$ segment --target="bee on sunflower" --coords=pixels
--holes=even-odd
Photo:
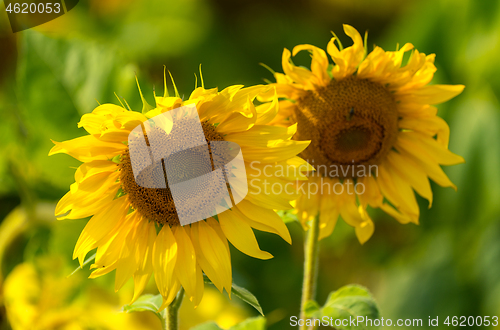
[[[300,168],[309,165],[298,156],[310,143],[290,140],[297,128],[286,128],[267,125],[278,112],[278,100],[276,96],[272,102],[255,106],[254,101],[257,96],[272,91],[273,87],[260,85],[244,88],[240,85],[228,87],[220,91],[197,86],[186,101],[180,98],[174,83],[175,96],[168,96],[165,78],[165,94],[162,98],[155,95],[156,107],[149,106],[141,94],[144,106],[142,113],[112,104],[101,104],[90,113],[83,115],[78,125],[86,130],[88,135],[62,142],[56,142],[49,155],[65,153],[83,162],[75,172],[75,182],[57,204],[56,215],[59,219],[73,219],[91,217],[77,241],[73,255],[82,265],[87,254],[97,248],[91,279],[116,270],[115,290],[119,290],[130,277],[134,280],[133,302],[140,296],[152,274],[163,299],[162,310],[172,302],[181,289],[196,307],[202,299],[204,288],[203,272],[219,290],[231,294],[232,272],[228,241],[236,248],[249,256],[261,259],[273,258],[271,254],[260,249],[252,228],[276,234],[291,244],[291,239],[286,226],[274,210],[290,208],[290,201],[297,198],[297,194],[289,190],[278,193],[258,194],[259,185],[269,181],[288,182],[308,179],[298,170],[295,176],[274,176],[261,180],[254,180],[263,167],[288,166]],[[239,144],[245,163],[252,162],[252,166],[246,166],[248,177],[254,179],[245,198],[232,208],[213,217],[181,226],[170,188],[144,188],[134,180],[129,147],[129,135],[133,130],[153,117],[186,105],[195,105],[207,141],[229,141]],[[191,201],[196,201],[198,191],[192,191]]]
[[[443,171],[439,165],[454,165],[464,162],[463,158],[449,151],[448,146],[450,130],[446,122],[437,115],[437,108],[433,106],[457,96],[464,89],[464,85],[429,85],[436,70],[434,63],[435,56],[421,53],[408,43],[397,51],[385,51],[379,47],[368,53],[366,42],[352,26],[344,25],[344,31],[354,41],[352,46],[343,48],[335,34],[327,46],[327,51],[334,63],[330,64],[325,51],[312,45],[297,45],[292,52],[285,48],[282,57],[283,73],[273,73],[277,83],[272,83],[281,99],[280,112],[272,123],[285,126],[298,124],[295,140],[311,140],[310,144],[300,155],[317,169],[309,175],[309,181],[302,183],[304,192],[296,202],[296,210],[304,227],[308,228],[307,223],[319,215],[319,239],[329,236],[332,232],[339,216],[354,228],[359,241],[365,243],[374,232],[374,226],[366,207],[379,208],[402,223],[419,223],[419,210],[414,191],[432,204],[432,193],[429,178],[441,186],[456,188]],[[305,50],[311,53],[311,69],[295,66],[291,61],[291,56]],[[410,51],[409,59],[403,65],[403,56]]]

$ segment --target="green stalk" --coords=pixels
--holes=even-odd
[[[305,235],[304,246],[304,270],[301,305],[300,314],[300,319],[306,320],[305,310],[305,306],[308,301],[315,299],[317,282],[318,273],[319,243],[318,239],[319,235],[319,213],[312,221],[309,229]],[[307,328],[305,325],[300,328],[302,330],[306,330]]]
[[[179,309],[182,303],[184,295],[184,289],[181,287],[176,297],[172,302],[165,310],[165,315],[164,322],[162,325],[162,330],[178,330],[178,326],[179,324],[178,319]]]

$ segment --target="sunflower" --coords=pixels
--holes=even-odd
[[[290,244],[291,240],[287,227],[273,209],[290,209],[290,201],[298,197],[297,192],[290,189],[276,193],[259,194],[262,184],[273,182],[287,183],[308,179],[300,171],[288,176],[276,174],[259,180],[265,166],[268,174],[274,173],[270,169],[285,165],[296,168],[309,166],[298,155],[309,143],[291,140],[297,127],[285,128],[266,125],[278,114],[278,100],[257,106],[253,103],[257,95],[272,92],[274,88],[262,85],[245,88],[241,85],[229,87],[221,91],[197,86],[187,100],[181,99],[175,87],[175,96],[169,96],[165,82],[165,94],[162,98],[155,95],[156,108],[149,106],[141,94],[144,106],[142,113],[112,104],[101,104],[90,113],[83,115],[78,125],[87,131],[88,135],[62,142],[56,142],[49,154],[65,153],[84,163],[76,169],[75,180],[69,191],[57,204],[56,215],[59,219],[72,219],[90,217],[75,246],[73,258],[78,258],[81,265],[89,251],[97,249],[90,279],[115,271],[115,291],[133,276],[134,284],[133,302],[139,297],[152,274],[163,299],[161,310],[171,303],[182,286],[187,296],[197,306],[202,298],[204,287],[203,272],[220,291],[231,293],[232,273],[228,241],[237,249],[250,256],[261,259],[273,258],[271,254],[260,249],[252,228],[277,234]],[[180,225],[170,188],[144,188],[134,180],[129,147],[129,136],[134,129],[155,116],[188,105],[195,105],[206,141],[230,141],[238,144],[242,152],[248,179],[253,181],[245,198],[235,206],[216,216],[186,225]],[[192,191],[191,200],[195,204],[199,191]],[[189,168],[192,164],[185,164],[184,168]]]
[[[435,54],[425,55],[408,43],[397,51],[385,51],[378,46],[367,55],[366,34],[364,43],[358,31],[348,25],[344,25],[344,31],[354,41],[352,46],[343,48],[335,34],[328,45],[327,51],[335,64],[330,64],[325,51],[312,45],[297,45],[292,52],[285,48],[282,57],[283,74],[273,72],[276,80],[271,86],[275,86],[280,99],[280,111],[272,124],[285,125],[298,124],[296,140],[311,140],[311,144],[300,155],[317,169],[309,175],[309,181],[301,183],[301,196],[296,202],[296,210],[303,225],[307,230],[307,223],[319,214],[320,228],[320,239],[330,235],[339,216],[347,223],[355,228],[356,235],[362,244],[373,235],[374,226],[366,207],[379,208],[402,223],[419,223],[419,210],[414,191],[432,204],[432,193],[429,178],[441,186],[456,188],[441,169],[440,165],[452,165],[464,162],[463,158],[448,151],[449,128],[446,122],[437,115],[437,110],[433,105],[444,102],[456,96],[465,88],[461,85],[428,85],[437,69],[434,65]],[[311,70],[293,65],[291,57],[304,50],[309,51],[312,57]]]

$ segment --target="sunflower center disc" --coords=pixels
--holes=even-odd
[[[160,224],[174,226],[180,224],[172,194],[167,183],[167,188],[148,188],[142,187],[137,184],[133,173],[129,150],[128,149],[121,155],[120,174],[120,179],[122,183],[123,190],[127,193],[132,206],[139,211],[141,215]],[[202,127],[207,141],[224,141],[222,135],[216,132],[213,126],[206,122],[202,122]],[[182,177],[184,171],[186,177],[191,177],[196,176],[196,171],[202,171],[195,166],[177,167],[178,177]],[[190,155],[186,155],[182,161],[192,164],[191,159],[185,159],[186,157],[195,160],[196,152]],[[166,134],[160,130],[157,132],[152,131],[152,134]],[[140,175],[150,175],[147,170]],[[212,153],[209,145],[210,158],[212,158]],[[225,181],[220,184],[227,185]]]
[[[331,177],[350,178],[367,175],[370,170],[370,165],[378,165],[391,149],[396,139],[398,130],[398,117],[396,103],[392,94],[379,84],[368,80],[350,77],[339,81],[332,80],[328,86],[313,91],[309,91],[307,95],[298,100],[295,115],[296,119],[299,124],[296,138],[300,140],[311,140],[311,145],[300,155],[312,164],[320,175]]]

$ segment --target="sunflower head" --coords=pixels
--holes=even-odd
[[[363,166],[376,165],[385,157],[392,147],[397,136],[398,129],[397,125],[398,117],[396,104],[393,95],[381,86],[368,80],[352,77],[339,81],[333,80],[326,86],[315,91],[308,91],[307,95],[297,101],[297,107],[304,110],[296,113],[296,120],[303,124],[298,126],[298,137],[308,135],[314,143],[301,154],[304,158],[309,160],[313,163],[339,167],[346,170],[348,166]],[[345,171],[347,177],[351,177],[351,171]],[[325,176],[330,174],[326,171]]]
[[[169,96],[167,90],[163,97],[155,97],[156,107],[149,106],[142,96],[144,104],[142,112],[131,111],[122,106],[107,104],[100,105],[90,113],[83,115],[79,125],[89,134],[68,141],[56,142],[49,154],[66,153],[82,162],[75,174],[75,181],[68,192],[57,204],[56,215],[60,220],[91,217],[76,243],[74,255],[82,264],[89,251],[97,249],[91,279],[116,270],[115,290],[119,289],[131,276],[134,280],[135,286],[133,301],[139,297],[152,274],[164,299],[162,309],[172,302],[181,286],[195,306],[201,301],[204,287],[203,272],[221,292],[224,288],[230,295],[232,278],[228,241],[244,253],[256,258],[269,259],[273,255],[260,249],[252,228],[277,234],[290,243],[291,239],[286,226],[273,209],[291,208],[289,202],[297,197],[297,192],[289,189],[278,193],[271,191],[265,196],[259,194],[266,181],[285,183],[307,179],[299,170],[293,175],[286,175],[272,170],[283,164],[297,168],[309,165],[297,156],[309,143],[290,140],[297,129],[268,126],[278,112],[278,100],[257,106],[253,103],[257,96],[273,92],[274,88],[269,86],[232,86],[220,91],[197,86],[186,101],[181,98],[175,89],[175,96]],[[181,107],[194,106],[202,137],[209,147],[207,154],[212,162],[232,156],[230,149],[215,147],[223,140],[228,146],[237,144],[243,156],[245,177],[253,181],[245,192],[240,191],[238,185],[232,186],[233,192],[227,202],[231,207],[216,216],[182,226],[171,187],[175,180],[186,177],[197,177],[210,170],[197,163],[201,154],[191,150],[181,154],[181,158],[158,167],[144,166],[139,176],[134,171],[134,161],[130,150],[147,153],[155,149],[137,148],[133,132],[147,126],[149,120],[163,114],[167,117]],[[187,202],[196,206],[204,203],[203,196],[209,195],[218,181],[211,186],[197,185],[182,196]],[[168,140],[168,129],[156,129],[169,123],[161,122],[158,127],[150,126],[143,145],[152,146],[155,139],[164,150],[175,146],[161,145],[161,141]],[[167,181],[151,186],[140,183],[159,176]],[[263,167],[270,176],[260,181]],[[226,175],[239,176],[233,167]],[[166,172],[176,174],[172,176],[164,176]],[[219,183],[226,185],[226,177]],[[239,197],[238,203],[229,204]]]
[[[298,140],[310,140],[311,144],[300,155],[317,169],[302,190],[306,192],[297,201],[297,209],[304,225],[319,213],[321,233],[320,238],[329,236],[339,215],[349,224],[355,227],[358,238],[363,243],[373,234],[374,226],[366,210],[367,206],[380,208],[402,223],[418,223],[419,209],[415,198],[414,190],[432,204],[432,193],[428,178],[443,186],[455,187],[441,169],[439,165],[451,165],[463,162],[463,158],[448,151],[449,128],[445,121],[437,116],[437,109],[433,105],[447,101],[460,93],[465,86],[459,85],[429,85],[436,70],[434,63],[435,55],[422,54],[409,43],[395,51],[385,51],[377,46],[370,53],[360,34],[352,26],[344,25],[345,33],[354,41],[352,46],[344,48],[335,35],[327,45],[327,52],[311,45],[298,45],[291,52],[285,48],[282,59],[283,73],[274,73],[277,82],[273,84],[280,98],[280,112],[272,123],[285,126],[297,124],[297,133],[294,138]],[[311,69],[295,66],[289,58],[304,50],[309,51],[312,58]],[[352,186],[363,186],[357,190],[348,188]],[[311,189],[315,185],[321,186],[321,190]],[[405,62],[403,58],[409,51],[409,57]],[[263,100],[273,96],[269,93]],[[327,53],[333,62],[328,61]]]

